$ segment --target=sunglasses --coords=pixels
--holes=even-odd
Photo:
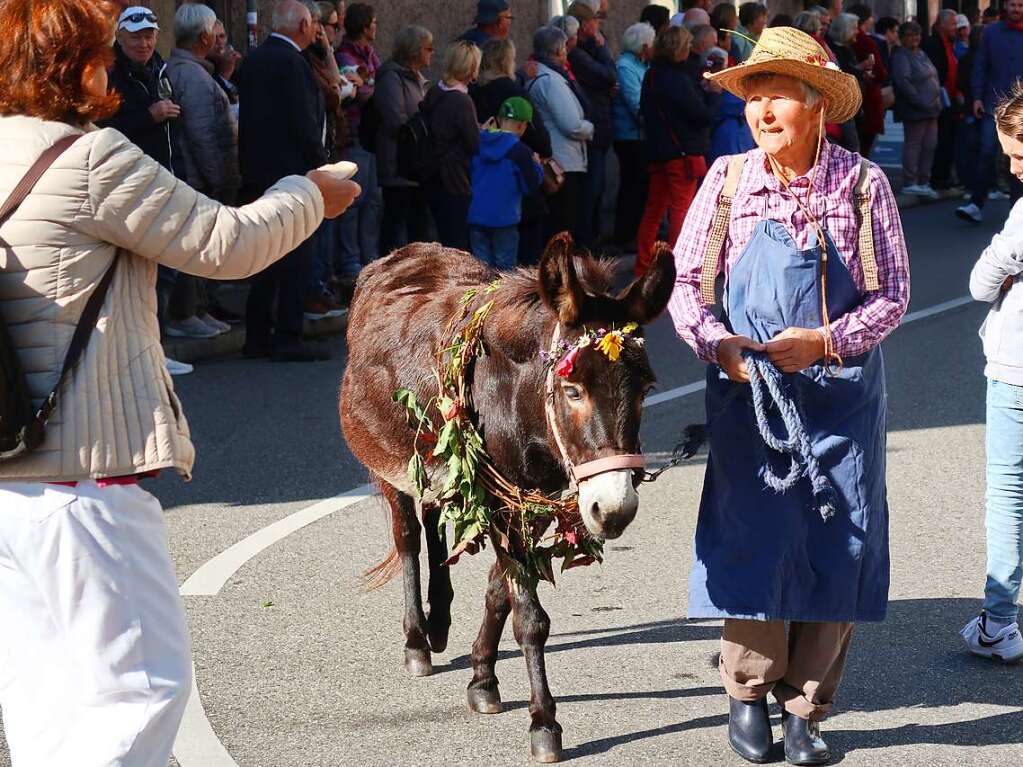
[[[158,23],[157,16],[152,13],[146,12],[138,12],[122,18],[120,23],[127,23],[136,24],[144,21],[148,21],[151,23]]]

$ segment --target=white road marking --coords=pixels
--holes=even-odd
[[[262,529],[233,545],[200,567],[181,585],[181,596],[216,595],[231,576],[246,563],[270,546],[302,528],[335,512],[377,495],[372,485],[363,485],[298,511]],[[199,694],[193,664],[193,687],[173,750],[175,756],[181,767],[239,767],[218,739],[204,710]],[[904,315],[901,325],[907,324],[963,306],[974,301],[970,296],[964,296]],[[690,395],[706,389],[706,382],[699,381],[649,396],[644,402],[645,408]]]

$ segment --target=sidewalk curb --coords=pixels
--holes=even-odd
[[[180,362],[192,363],[217,359],[223,359],[240,354],[245,341],[245,327],[239,324],[227,332],[209,339],[168,339],[163,342],[165,356]],[[314,321],[304,320],[304,337],[309,338],[320,338],[343,334],[347,328],[348,313],[346,309],[343,315]]]

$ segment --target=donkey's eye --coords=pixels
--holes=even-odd
[[[571,401],[580,401],[583,397],[582,391],[578,387],[571,385],[564,385],[562,389],[567,399]]]

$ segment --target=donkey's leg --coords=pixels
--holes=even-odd
[[[471,710],[486,714],[501,713],[502,706],[495,669],[500,638],[511,607],[504,569],[498,560],[491,569],[485,600],[485,612],[478,636],[473,645],[471,658],[474,674],[467,691],[468,704]]]
[[[390,505],[392,513],[392,530],[396,548],[400,557],[402,566],[405,607],[403,626],[406,638],[405,651],[405,668],[412,676],[426,676],[433,673],[430,651],[426,633],[426,621],[422,604],[419,557],[421,549],[422,528],[418,520],[413,499],[385,483],[381,483],[382,492]]]
[[[560,761],[562,754],[562,730],[556,719],[556,705],[549,689],[545,666],[544,652],[550,629],[549,617],[540,604],[536,591],[522,588],[509,580],[514,635],[525,657],[531,689],[529,710],[531,715],[530,737],[531,755],[536,761],[546,763]]]
[[[451,612],[450,607],[453,597],[453,592],[450,576],[450,568],[443,565],[448,555],[446,533],[438,527],[441,511],[440,507],[434,503],[423,507],[423,523],[425,527],[429,563],[428,608],[427,626],[429,643],[433,652],[438,653],[446,649],[451,621]]]

